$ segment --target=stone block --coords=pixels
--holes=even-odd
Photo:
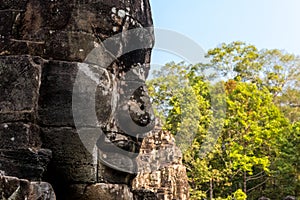
[[[40,92],[39,109],[39,117],[40,121],[43,125],[68,126],[74,126],[74,120],[73,116],[75,116],[77,121],[77,125],[84,126],[97,126],[97,125],[105,122],[110,116],[111,110],[113,105],[111,105],[112,97],[112,81],[105,69],[95,66],[89,66],[88,64],[72,62],[51,61],[43,67],[42,83]],[[77,76],[76,86],[74,83]]]
[[[40,59],[36,57],[26,56],[1,56],[0,61],[0,122],[25,121],[29,120],[31,121],[35,118],[35,114],[37,106],[38,99],[40,86],[41,68],[42,63]]]
[[[11,11],[3,11],[1,12],[0,13],[0,38],[7,37],[5,36],[10,36],[12,33],[12,29],[14,22],[14,13]]]
[[[138,190],[133,190],[134,198],[134,200],[159,200],[159,199],[156,193],[150,190],[142,189]]]
[[[69,199],[84,200],[98,200],[102,199],[107,200],[133,200],[133,194],[132,194],[130,189],[127,185],[117,184],[97,183],[98,184],[88,185],[71,185],[70,188],[70,194],[72,194]]]
[[[73,84],[75,80],[77,71],[77,67],[76,63],[72,63],[53,61],[49,61],[51,62],[46,63],[43,69],[42,78],[42,82],[40,92],[39,106],[38,110],[39,118],[40,123],[44,125],[67,126],[72,126],[74,125],[72,113],[72,98]]]
[[[91,34],[79,32],[65,31],[58,31],[50,34],[45,42],[45,53],[44,57],[49,58],[56,59],[54,60],[72,61],[76,61],[80,62],[84,61],[87,56],[95,47],[95,42],[98,42],[96,37]]]
[[[30,148],[34,148],[36,149],[41,147],[40,132],[40,130],[38,126],[33,124],[27,124],[19,122],[15,122],[17,123],[6,123],[0,124],[0,149],[13,150]]]
[[[42,139],[44,148],[51,149],[53,154],[53,158],[48,168],[50,173],[53,177],[48,178],[53,179],[61,180],[63,182],[72,183],[77,182],[92,183],[96,182],[97,178],[97,155],[92,155],[86,148],[83,144],[75,128],[42,128]]]
[[[20,55],[25,55],[33,53],[29,50],[28,43],[27,43],[24,41],[16,40],[12,40],[9,38],[5,36],[1,36],[3,37],[0,37],[0,56]],[[39,52],[43,52],[43,48],[35,48],[39,50]],[[37,54],[32,54],[35,55]]]
[[[0,10],[8,9],[23,10],[27,7],[26,6],[27,0],[0,0]]]
[[[38,150],[27,148],[29,149],[7,150],[0,150],[0,170],[4,171],[5,175],[14,176],[20,178],[36,181],[40,181],[46,169],[51,157],[51,151],[43,149]]]

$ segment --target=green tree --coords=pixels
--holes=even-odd
[[[221,76],[225,77],[228,79],[240,80],[245,81],[256,81],[258,77],[258,72],[262,69],[261,63],[258,59],[260,55],[258,49],[253,45],[249,45],[243,42],[238,41],[228,44],[224,43],[215,48],[208,51],[207,56],[210,60],[211,66],[217,70]]]
[[[149,88],[149,92],[152,97],[153,103],[156,108],[156,113],[164,120],[164,128],[169,130],[174,134],[179,145],[184,152],[184,162],[187,168],[190,184],[192,189],[191,193],[193,198],[198,199],[204,198],[207,194],[207,190],[214,190],[209,186],[212,181],[216,183],[225,177],[220,174],[224,173],[215,168],[209,167],[209,161],[215,159],[212,153],[208,156],[202,159],[200,153],[201,145],[204,141],[204,139],[210,130],[210,125],[213,121],[217,123],[211,108],[212,104],[211,92],[212,88],[217,96],[222,93],[221,89],[217,90],[204,80],[204,76],[201,75],[201,65],[190,66],[183,63],[176,64],[171,62],[159,70],[154,72],[152,80],[148,81]],[[214,98],[215,109],[222,106],[222,101]],[[205,140],[209,144],[210,141]]]
[[[260,61],[263,65],[261,74],[262,84],[267,87],[273,93],[274,97],[274,101],[276,104],[291,122],[295,122],[300,120],[300,70],[300,57],[293,54],[288,53],[282,50],[274,49],[270,50],[265,49],[260,52]]]
[[[184,150],[192,143],[194,138],[206,130],[210,121],[209,117],[211,113],[209,109],[210,104],[209,101],[209,97],[208,84],[203,81],[203,77],[195,76],[194,73],[193,66],[186,65],[183,63],[171,63],[164,65],[160,70],[153,73],[153,79],[148,81],[148,88],[156,113],[160,117],[164,124],[164,128],[170,131],[175,135],[180,147]]]
[[[218,70],[219,74],[225,77],[227,79],[225,80],[232,79],[239,81],[256,83],[259,88],[263,88],[266,87],[274,96],[274,102],[291,121],[295,122],[300,120],[300,98],[296,98],[300,96],[300,57],[286,52],[282,50],[274,49],[270,50],[266,49],[259,51],[255,46],[237,41],[227,44],[224,43],[219,46],[208,51],[207,56],[211,61],[210,66]]]
[[[275,199],[279,196],[283,197],[288,195],[292,195],[298,197],[300,196],[300,124],[298,121],[297,123],[290,125],[288,130],[284,136],[278,138],[279,150],[273,164],[272,180],[269,183],[266,191],[265,191],[268,196]]]
[[[256,199],[262,196],[267,196],[273,199],[282,198],[287,195],[299,196],[299,160],[300,100],[299,57],[279,50],[258,50],[255,46],[240,42],[234,42],[229,44],[223,44],[218,47],[208,51],[208,57],[212,60],[210,64],[186,65],[182,63],[169,63],[154,73],[153,78],[148,82],[150,94],[156,109],[156,113],[162,120],[165,128],[173,133],[183,152],[183,161],[186,166],[191,188],[191,199],[246,199]],[[222,80],[216,79],[209,83],[202,73],[211,68],[217,69],[216,74],[210,74],[209,81],[218,75],[225,76]]]
[[[229,80],[226,84],[226,90],[228,94],[227,101],[228,105],[226,123],[223,136],[224,155],[224,159],[228,159],[228,167],[232,168],[233,174],[231,176],[234,191],[235,190],[242,186],[243,190],[247,195],[254,194],[266,183],[270,169],[271,157],[276,153],[276,139],[284,133],[287,122],[276,106],[273,102],[273,95],[266,89],[261,91],[255,84],[251,83],[237,82],[233,80]],[[261,182],[257,182],[260,178]]]
[[[288,88],[299,89],[300,83],[300,57],[293,54],[288,53],[282,50],[274,49],[271,50],[265,49],[260,51],[259,61],[262,66],[260,74],[261,81],[263,85],[269,88],[270,92],[274,94],[275,97],[285,93]]]

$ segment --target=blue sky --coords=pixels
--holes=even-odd
[[[192,39],[196,42],[205,50],[212,48],[223,42],[227,43],[238,40],[256,45],[259,49],[264,48],[273,48],[284,49],[291,53],[300,54],[300,0],[150,0],[155,27],[160,28],[174,30]],[[152,63],[157,64],[163,64],[172,60],[179,61],[180,59],[168,54],[155,50],[152,59]]]

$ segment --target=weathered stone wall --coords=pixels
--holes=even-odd
[[[132,185],[134,190],[139,190],[142,188],[149,190],[153,192],[157,195],[158,199],[179,199],[184,200],[189,199],[189,188],[188,181],[186,173],[186,169],[182,163],[182,155],[180,149],[176,146],[174,137],[172,136],[170,132],[162,130],[160,126],[157,126],[143,141],[140,154],[137,158],[139,165],[140,171],[137,176],[134,180]]]
[[[21,178],[25,178],[30,180],[37,181],[41,180],[42,176],[51,157],[51,151],[47,149],[41,149],[42,143],[40,136],[41,129],[37,122],[37,112],[42,66],[38,64],[36,64],[33,57],[24,55],[18,56],[0,56],[0,109],[0,170],[4,171],[6,175],[15,176]]]
[[[154,127],[154,117],[144,81],[148,75],[151,52],[155,38],[151,28],[128,33],[128,30],[152,26],[149,0],[59,0],[0,0],[0,170],[6,175],[28,180],[22,180],[1,176],[1,180],[9,180],[9,186],[2,181],[0,185],[0,193],[4,199],[16,195],[22,195],[13,199],[37,199],[37,195],[44,199],[55,199],[52,189],[46,182],[38,185],[33,181],[47,181],[52,185],[58,199],[143,199],[172,198],[185,199],[183,193],[188,191],[179,191],[179,187],[183,184],[175,180],[169,182],[164,180],[177,178],[179,172],[184,175],[184,169],[179,162],[152,173],[165,173],[167,178],[163,178],[153,187],[146,181],[146,190],[139,189],[142,185],[137,184],[135,190],[130,189],[138,169],[136,158],[142,144],[143,136]],[[85,78],[85,86],[75,84],[80,72]],[[95,106],[90,110],[85,107],[95,95]],[[112,152],[113,146],[121,149],[120,153]],[[82,116],[75,121],[74,110]],[[138,180],[149,177],[148,171],[145,176],[140,175]],[[160,193],[172,195],[162,197],[157,197]],[[110,43],[105,43],[111,36],[115,36]],[[96,121],[92,116],[95,111]],[[159,189],[169,192],[158,192]],[[74,92],[78,98],[74,100]]]

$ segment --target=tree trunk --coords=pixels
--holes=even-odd
[[[214,199],[213,198],[213,179],[210,179],[210,200]]]
[[[243,185],[244,192],[246,195],[247,191],[247,172],[246,171],[244,172]]]

